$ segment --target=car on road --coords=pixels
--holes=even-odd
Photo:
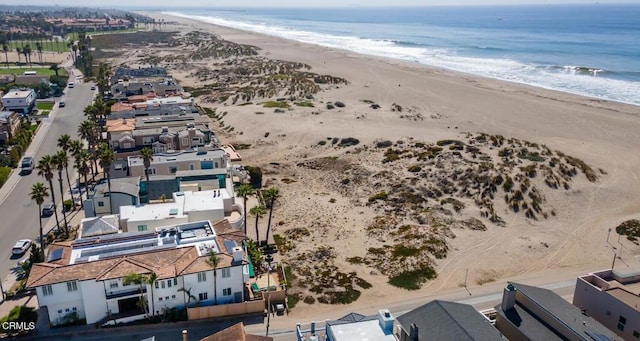
[[[92,85],[90,89],[92,90],[95,90],[96,88],[95,84],[93,87]]]
[[[75,84],[74,82],[69,82],[68,84],[68,88],[74,88]]]
[[[42,211],[41,213],[42,217],[48,217],[54,214],[55,209],[55,205],[51,202],[47,202],[49,203],[44,203],[42,207]]]
[[[34,162],[33,157],[29,156],[25,156],[27,157],[24,157],[21,163],[21,169],[20,174],[23,175],[27,175],[31,173],[33,171],[34,167]]]
[[[27,239],[23,239],[16,242],[12,249],[12,254],[15,255],[19,255],[23,254],[31,247],[32,241]]]

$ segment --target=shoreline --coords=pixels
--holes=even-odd
[[[537,276],[541,282],[557,280],[558,273],[571,273],[590,268],[595,271],[610,265],[610,255],[602,245],[609,229],[623,220],[638,217],[640,158],[635,147],[640,145],[640,110],[633,105],[591,99],[586,97],[438,69],[399,60],[359,54],[252,33],[176,17],[177,29],[183,32],[198,30],[213,32],[226,40],[260,47],[262,57],[307,63],[313,72],[345,78],[350,82],[315,94],[316,108],[295,108],[282,114],[273,113],[256,104],[246,106],[214,104],[205,105],[228,113],[224,125],[236,127],[235,133],[220,132],[223,142],[252,144],[251,148],[241,152],[247,164],[264,167],[266,183],[280,185],[284,205],[273,213],[277,220],[285,223],[273,229],[278,235],[298,226],[308,226],[324,233],[320,240],[335,247],[339,264],[343,268],[356,271],[375,286],[364,291],[360,299],[338,310],[356,311],[374,299],[381,304],[394,301],[399,297],[423,297],[459,288],[469,268],[470,290],[516,278]],[[433,142],[443,139],[460,138],[463,132],[497,134],[543,144],[583,160],[596,169],[607,170],[594,185],[578,178],[566,192],[547,192],[547,202],[559,211],[558,216],[547,220],[534,221],[500,210],[508,219],[506,227],[488,225],[487,231],[455,230],[448,256],[436,262],[439,276],[417,291],[408,291],[390,286],[380,274],[367,274],[342,258],[357,256],[369,246],[369,240],[359,233],[377,213],[371,206],[358,204],[356,199],[345,196],[331,188],[332,182],[324,179],[338,174],[305,170],[298,163],[329,157],[343,158],[372,172],[386,170],[372,154],[358,155],[355,150],[318,146],[317,142],[332,137],[356,137],[366,146],[382,139]],[[336,305],[301,304],[295,310],[302,320],[319,309],[326,314],[335,314]],[[638,246],[625,240],[620,244],[625,250],[623,267],[631,269],[640,253]],[[191,76],[192,69],[173,73],[183,85],[195,86],[204,83]],[[320,105],[340,100],[348,104],[344,109],[326,110]],[[396,103],[407,109],[402,113],[388,109]],[[364,99],[380,104],[381,109],[372,110]],[[341,234],[352,236],[348,240],[340,239]],[[292,183],[281,182],[284,178],[296,180]],[[198,67],[211,63],[204,61]]]

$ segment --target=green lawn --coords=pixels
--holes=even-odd
[[[47,102],[38,102],[36,105],[37,109],[40,110],[52,110],[53,107],[53,103]]]
[[[12,67],[6,68],[4,63],[0,63],[0,74],[5,74],[22,75],[26,71],[36,71],[38,75],[46,75],[51,76],[56,74],[53,70],[50,70],[48,66],[44,67],[38,66],[34,66]],[[67,74],[65,70],[61,68],[57,71],[60,76],[66,76]]]
[[[42,44],[42,48],[43,52],[70,52],[66,41],[59,41],[39,40]],[[15,48],[22,48],[26,45],[29,44],[32,50],[32,59],[34,56],[37,60],[37,54],[36,41],[28,41],[9,41],[8,43],[9,53],[17,53]],[[1,56],[4,53],[0,53]]]

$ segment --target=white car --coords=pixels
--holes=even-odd
[[[22,239],[24,240],[19,240],[14,246],[12,249],[12,254],[15,255],[19,255],[23,254],[31,247],[32,241],[27,239]]]

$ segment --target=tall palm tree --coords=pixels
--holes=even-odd
[[[8,57],[9,48],[5,41],[2,45],[3,51],[5,55],[6,66],[8,67],[9,66]]]
[[[184,294],[187,298],[185,301],[186,308],[187,307],[191,306],[190,305],[191,300],[196,300],[196,298],[191,292],[192,288],[187,289],[183,287],[177,290],[179,292],[183,292]]]
[[[279,191],[277,188],[273,187],[269,188],[265,194],[265,200],[267,200],[270,202],[268,222],[267,226],[266,237],[266,244],[270,243],[269,242],[269,236],[271,224],[272,217],[272,213],[274,208],[275,202],[280,196]]]
[[[80,176],[84,176],[85,189],[87,192],[87,200],[88,198],[88,188],[87,177],[89,172],[89,168],[87,164],[88,155],[81,140],[72,140],[69,144],[69,149],[71,154],[74,158],[74,167],[78,173],[77,185],[78,183],[79,194],[81,203],[81,207],[83,207],[82,200],[82,189],[80,185]]]
[[[64,191],[63,184],[62,171],[64,170],[65,164],[68,164],[68,157],[63,150],[59,150],[57,153],[52,156],[53,167],[57,170],[58,174],[59,187],[60,191],[61,198],[64,207]],[[66,214],[66,209],[63,208],[64,230],[66,236],[68,230],[68,224]]]
[[[218,257],[215,253],[213,249],[209,249],[208,254],[208,259],[206,260],[207,264],[211,266],[213,268],[214,282],[214,305],[217,305],[217,268],[219,264],[220,259]]]
[[[39,161],[36,167],[37,171],[38,171],[38,175],[43,177],[47,180],[49,184],[49,188],[54,206],[54,211],[56,222],[56,226],[58,231],[60,231],[60,228],[56,204],[54,189],[52,181],[53,177],[53,171],[54,167],[53,159],[51,155],[44,155]]]
[[[55,72],[56,76],[60,75],[58,73],[60,69],[60,67],[56,64],[51,64],[49,68],[51,70]]]
[[[155,272],[151,272],[148,276],[145,277],[146,285],[147,283],[150,287],[151,297],[151,315],[153,316],[155,315],[154,302],[154,286],[158,278],[157,274]]]
[[[71,149],[71,137],[67,134],[62,134],[58,139],[57,146],[63,151],[65,157],[61,160],[65,161],[64,165],[63,165],[66,173],[66,177],[68,186],[71,194],[71,199],[73,203],[74,201],[73,193],[71,190],[71,186],[70,179],[68,171],[68,163],[69,161],[68,154]]]
[[[42,183],[38,182],[33,184],[30,195],[31,199],[36,202],[38,206],[39,224],[40,246],[41,251],[42,255],[42,259],[44,259],[44,251],[45,249],[43,233],[42,218],[41,211],[42,213],[42,205],[44,202],[44,198],[49,196],[48,188]]]
[[[247,198],[255,193],[254,189],[248,184],[242,184],[242,185],[238,187],[237,192],[236,190],[237,195],[243,198],[244,222],[244,233],[246,237],[247,231]]]
[[[146,189],[147,195],[148,197],[149,189],[149,170],[151,163],[153,160],[153,151],[150,147],[145,147],[142,149],[140,154],[143,160],[143,164],[145,169],[146,185]]]
[[[140,286],[139,291],[140,291],[139,306],[144,312],[146,314],[148,313],[147,306],[147,301],[142,294],[143,292],[143,285],[147,284],[146,276],[138,273],[132,272],[123,277],[122,281],[123,285],[136,284]]]
[[[19,61],[17,62],[20,63],[21,61],[21,55],[23,52],[22,53],[22,48],[20,47],[16,47],[16,53],[17,51]]]
[[[258,222],[260,217],[262,217],[266,212],[265,208],[263,206],[259,205],[254,207],[250,210],[250,214],[256,216],[255,225],[256,239],[256,243],[260,244],[259,233]]]
[[[110,203],[110,213],[113,214],[113,204],[111,192],[110,172],[110,168],[115,159],[115,155],[113,151],[108,144],[103,142],[99,146],[97,151],[97,155],[99,159],[99,163],[107,179],[108,187],[110,195],[109,197]]]
[[[81,122],[81,123],[78,129],[78,136],[82,139],[87,141],[88,148],[88,152],[91,157],[94,155],[93,151],[97,138],[96,139],[97,131],[96,127],[95,122],[89,120],[85,120]],[[92,158],[93,161],[92,166],[92,171],[93,181],[95,181],[95,177],[97,170],[96,158]]]

